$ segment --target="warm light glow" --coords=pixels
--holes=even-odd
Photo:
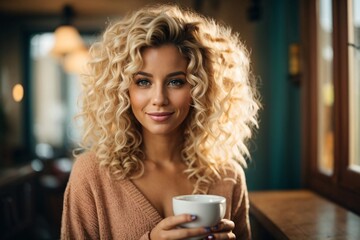
[[[332,83],[330,82],[323,84],[323,102],[325,106],[332,107],[334,103],[334,87]]]
[[[293,76],[294,76],[300,73],[300,66],[299,45],[294,43],[289,46],[289,74]]]
[[[52,50],[52,54],[56,56],[63,56],[70,53],[80,49],[83,49],[85,47],[82,39],[77,29],[72,26],[66,25],[65,25],[58,27],[55,31],[55,42],[54,46]]]
[[[88,51],[86,49],[82,49],[71,53],[67,55],[64,59],[64,63],[63,61],[65,71],[69,73],[81,74],[84,73],[85,66],[88,61],[89,57]]]
[[[12,92],[14,101],[19,102],[23,99],[24,94],[24,90],[22,85],[21,84],[17,84],[13,87],[13,91]]]

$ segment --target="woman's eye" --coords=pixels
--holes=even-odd
[[[168,83],[169,86],[176,87],[180,87],[185,84],[186,81],[182,79],[173,79],[174,80],[170,80]]]
[[[136,81],[136,85],[140,86],[141,87],[145,87],[150,85],[150,81],[146,79],[139,79],[137,80]]]

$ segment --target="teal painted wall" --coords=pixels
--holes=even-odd
[[[260,79],[259,87],[262,100],[263,108],[260,113],[260,127],[257,131],[251,144],[250,149],[252,153],[252,158],[246,171],[249,190],[284,189],[292,189],[301,187],[300,136],[301,117],[300,114],[300,91],[301,87],[290,80],[288,76],[288,47],[290,43],[300,43],[299,1],[273,0],[271,1],[261,1],[262,13],[261,18],[256,24],[255,43],[252,53],[254,72]]]

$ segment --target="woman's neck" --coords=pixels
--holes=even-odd
[[[183,137],[181,134],[161,135],[156,135],[145,133],[143,135],[144,151],[146,156],[146,160],[159,164],[174,162],[181,162],[181,153],[183,141]]]

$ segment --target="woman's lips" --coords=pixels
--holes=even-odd
[[[147,113],[151,119],[158,122],[162,122],[167,120],[172,116],[173,112],[150,112],[152,113]]]

